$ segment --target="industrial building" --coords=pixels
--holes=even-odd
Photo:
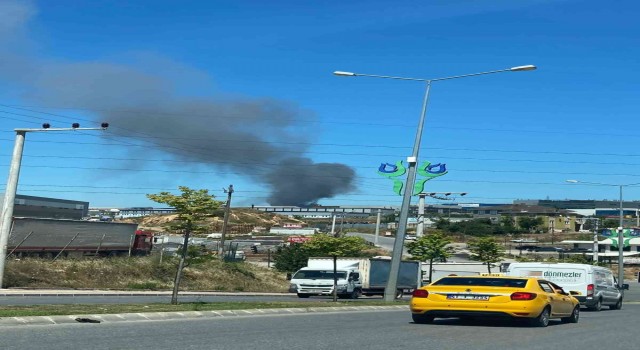
[[[13,217],[43,218],[80,220],[88,216],[89,206],[89,202],[60,199],[21,195],[16,195],[15,200]]]
[[[251,208],[259,211],[294,217],[299,217],[307,219],[325,219],[333,217],[334,215],[342,217],[353,218],[365,218],[377,215],[378,211],[379,210],[383,216],[395,213],[396,209],[394,207],[372,206],[312,206],[308,207],[288,206],[262,206],[252,205]]]

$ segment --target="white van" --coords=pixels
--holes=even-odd
[[[609,306],[610,309],[616,310],[621,308],[624,294],[623,290],[628,288],[628,284],[622,285],[622,290],[618,288],[617,282],[612,272],[606,268],[585,264],[524,262],[522,263],[511,263],[507,269],[506,275],[524,277],[522,276],[538,277],[552,282],[560,286],[579,300],[581,304],[592,310],[600,311],[603,305]]]

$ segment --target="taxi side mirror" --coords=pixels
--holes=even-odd
[[[629,290],[629,284],[622,284],[622,289],[625,290]]]

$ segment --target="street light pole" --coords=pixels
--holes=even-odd
[[[92,130],[105,130],[109,127],[108,123],[102,123],[102,128],[80,128],[78,124],[74,123],[72,128],[50,128],[49,124],[45,123],[42,128],[32,129],[15,129],[16,134],[16,138],[4,197],[0,227],[0,289],[3,289],[3,284],[8,242],[13,222],[13,215],[14,209],[22,157],[26,135],[27,132],[42,132],[65,131]]]
[[[617,230],[618,232],[618,254],[619,252],[618,261],[618,287],[621,289],[624,282],[624,258],[623,254],[624,250],[623,222],[624,218],[623,209],[623,187],[627,186],[631,186],[640,185],[640,183],[622,184],[613,184],[593,182],[588,182],[576,180],[566,180],[566,182],[577,184],[595,185],[606,186],[615,186],[619,188],[619,226]],[[594,240],[594,247],[597,247],[596,243],[597,241],[597,231]],[[597,262],[597,256],[593,259]],[[594,251],[594,255],[598,253]]]
[[[384,301],[393,301],[396,297],[397,282],[403,250],[411,198],[416,176],[416,170],[417,160],[426,113],[431,85],[431,80],[426,83],[426,89],[423,101],[422,110],[416,134],[412,156],[407,158],[408,165],[409,165],[406,182],[404,188],[403,199],[399,219],[399,223],[394,243],[390,268],[390,272],[384,294]]]
[[[403,250],[411,198],[415,182],[419,150],[423,131],[430,91],[432,82],[490,74],[505,72],[513,72],[535,70],[537,66],[531,65],[525,65],[506,69],[431,79],[401,77],[393,76],[376,75],[339,71],[333,73],[338,76],[351,77],[361,76],[367,77],[413,81],[420,81],[425,83],[425,92],[422,105],[422,109],[419,120],[414,143],[412,155],[407,158],[408,167],[402,202],[400,210],[398,227],[393,249],[390,270],[387,284],[385,288],[384,297],[384,301],[391,301],[395,300],[397,287],[397,283]]]

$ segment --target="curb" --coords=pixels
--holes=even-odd
[[[125,296],[140,296],[144,297],[153,296],[171,296],[172,292],[101,292],[66,292],[62,291],[38,292],[29,292],[0,292],[0,297],[23,297],[36,296],[40,297],[45,296],[69,296],[73,297],[82,296],[112,296],[116,297]],[[188,292],[180,291],[179,296],[231,296],[245,296],[249,297],[254,296],[275,296],[282,297],[295,296],[295,293],[251,293],[217,292]]]
[[[111,314],[75,315],[45,316],[13,317],[8,317],[0,318],[0,327],[11,326],[48,325],[90,323],[104,323],[150,321],[177,320],[188,319],[228,317],[243,317],[269,315],[287,315],[317,313],[355,312],[378,311],[384,311],[407,310],[409,305],[399,305],[397,306],[355,306],[333,307],[297,308],[255,309],[235,310],[197,311],[169,312],[135,313]]]

